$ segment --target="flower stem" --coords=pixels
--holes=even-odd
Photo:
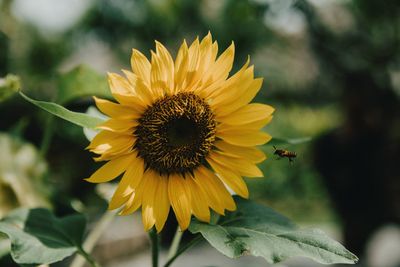
[[[152,255],[152,266],[154,267],[158,267],[159,246],[159,237],[155,228],[154,228],[149,231],[150,241],[151,239]]]
[[[106,211],[99,221],[92,230],[87,237],[83,245],[83,250],[84,248],[85,252],[90,253],[93,249],[99,239],[104,232],[115,217],[117,213],[115,212]],[[83,267],[85,263],[83,258],[81,256],[83,256],[82,253],[80,256],[75,257],[70,266],[71,267]],[[86,257],[85,260],[87,260]]]
[[[89,255],[86,251],[81,248],[78,248],[78,251],[86,260],[92,267],[100,267],[100,265],[93,259],[91,255]]]
[[[195,237],[189,242],[177,251],[164,265],[164,267],[169,267],[175,260],[178,257],[184,252],[188,249],[197,244],[202,240],[202,236],[200,235],[198,235]]]
[[[53,129],[54,123],[54,116],[47,114],[47,119],[46,117],[44,132],[42,140],[40,146],[40,154],[43,158],[45,157],[47,152],[49,149],[54,132],[54,127]]]
[[[167,259],[169,260],[177,253],[179,246],[183,233],[180,229],[180,227],[178,226],[174,237],[170,248],[168,253],[168,257]]]

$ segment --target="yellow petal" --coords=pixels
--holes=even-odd
[[[118,102],[124,105],[135,107],[140,107],[142,110],[145,105],[139,96],[139,92],[137,92],[137,82],[135,86],[133,86],[123,77],[117,74],[113,73],[108,73],[108,80],[112,95]]]
[[[236,128],[218,129],[217,125],[217,132],[216,136],[233,145],[249,147],[247,146],[253,146],[265,144],[266,142],[270,141],[272,137],[268,134],[263,132],[257,131],[250,129],[244,129],[240,127]]]
[[[136,91],[137,93],[140,97],[142,101],[142,102],[145,106],[149,106],[150,105],[156,101],[158,97],[160,97],[162,92],[159,92],[155,93],[153,89],[152,91],[143,81],[139,80],[138,79],[136,86]]]
[[[190,190],[187,186],[185,179],[179,175],[173,174],[169,176],[168,189],[168,194],[170,202],[175,214],[181,230],[186,230],[190,224],[191,210],[190,204],[191,200]]]
[[[175,69],[174,67],[175,73],[175,92],[178,92],[182,90],[185,86],[184,82],[185,80],[188,68],[189,59],[188,52],[188,48],[186,42],[184,41],[179,50],[175,61]]]
[[[140,78],[135,74],[132,72],[131,71],[122,69],[122,72],[125,74],[126,78],[133,89],[136,87],[137,82]]]
[[[110,161],[105,164],[89,177],[90,178],[84,179],[89,182],[96,183],[101,183],[110,181],[114,179],[127,169],[127,168],[131,163],[133,159],[132,155],[125,155],[120,157],[119,157]]]
[[[253,99],[261,88],[262,87],[263,79],[264,78],[257,78],[256,80],[255,78],[251,84],[238,99],[238,106],[242,106],[247,104],[251,101],[253,100]],[[237,110],[235,109],[234,109],[232,110]]]
[[[170,88],[168,87],[167,89],[167,71],[164,67],[163,63],[159,57],[153,52],[151,52],[151,74],[150,78],[151,84],[151,90],[153,94],[154,95],[158,98],[160,98],[166,93],[170,93]]]
[[[221,80],[217,81],[214,80],[214,72],[213,70],[217,62],[215,62],[218,52],[218,44],[219,43],[215,42],[210,45],[209,43],[212,42],[210,34],[210,38],[205,37],[200,45],[200,62],[198,70],[195,77],[190,91],[193,91],[201,97],[208,101],[207,97],[209,96],[210,92],[221,87],[221,83],[225,81]]]
[[[238,96],[228,104],[226,104],[219,109],[218,112],[221,116],[227,115],[231,113],[248,104],[256,95],[261,88],[263,82],[263,78],[259,78],[252,80],[252,81],[249,86],[246,87],[246,89],[236,95]]]
[[[112,210],[116,209],[120,207],[124,204],[127,203],[133,192],[132,193],[125,196],[122,196],[124,195],[118,193],[118,187],[117,190],[113,195],[108,206],[108,210]]]
[[[132,69],[135,74],[148,86],[150,85],[150,79],[151,65],[147,58],[139,51],[135,49],[132,50],[131,65]]]
[[[201,57],[203,62],[202,63],[204,70],[208,70],[211,65],[214,64],[217,55],[217,51],[213,50],[212,37],[210,32],[208,32],[208,33],[203,39],[200,44],[200,51]]]
[[[139,188],[138,188],[130,195],[128,201],[126,201],[124,208],[118,213],[119,215],[124,216],[131,214],[137,210],[141,207],[142,203],[143,190],[142,190]]]
[[[235,155],[249,160],[255,163],[263,162],[266,158],[265,154],[260,150],[254,147],[242,147],[233,145],[225,142],[225,141],[220,140],[216,142],[215,141],[215,146],[222,151],[227,154]]]
[[[172,58],[169,52],[168,51],[160,42],[156,41],[156,51],[161,67],[163,70],[163,81],[165,81],[166,86],[167,87],[163,89],[168,93],[173,94],[174,92],[174,63]]]
[[[118,208],[124,204],[129,198],[134,191],[140,183],[143,176],[144,170],[144,163],[142,159],[138,158],[136,152],[134,155],[136,157],[128,167],[121,180],[119,183],[117,188],[109,204],[109,209],[114,209]]]
[[[138,107],[140,106],[132,107],[119,104],[107,100],[94,97],[94,98],[96,105],[100,111],[109,117],[114,117],[118,118],[123,119],[137,118],[141,113],[142,112]]]
[[[236,105],[232,102],[235,102],[252,83],[254,80],[254,66],[251,66],[245,69],[243,69],[248,63],[246,63],[239,72],[230,78],[222,85],[220,89],[215,92],[211,97],[212,98],[211,107],[215,110],[215,114],[217,114],[222,117],[232,112],[230,109],[229,112],[224,111],[232,105]]]
[[[206,195],[210,207],[218,213],[224,216],[224,209],[231,210],[235,210],[236,206],[231,196],[227,190],[225,186],[217,176],[211,171],[204,167],[198,167],[194,172],[194,181],[202,188]]]
[[[108,73],[108,79],[111,91],[113,94],[122,95],[134,95],[135,93],[133,88],[131,84],[123,77],[115,73]]]
[[[106,131],[102,131],[96,135],[90,144],[87,148],[92,152],[102,156],[96,160],[106,160],[112,157],[119,156],[125,154],[130,153],[134,144],[136,139],[134,136],[123,134],[117,134],[112,132]]]
[[[225,81],[228,76],[233,64],[234,56],[234,43],[232,42],[231,46],[226,49],[219,58],[215,61],[216,52],[218,48],[216,43],[211,46],[211,39],[209,42],[205,42],[204,45],[203,51],[201,51],[201,63],[196,74],[201,76],[200,83],[194,84],[194,91],[198,92],[202,97],[206,98],[210,92],[224,85],[220,84]],[[199,80],[198,78],[193,80]]]
[[[257,130],[259,130],[268,124],[269,124],[273,117],[272,115],[269,116],[261,120],[256,121],[246,124],[241,125],[241,127],[248,129]]]
[[[240,196],[244,198],[248,198],[249,194],[248,189],[245,183],[240,175],[232,170],[220,164],[211,158],[210,157],[206,159],[208,160],[207,161],[210,165],[216,172],[226,185],[228,186],[235,192]]]
[[[220,132],[233,131],[240,131],[243,129],[250,130],[256,132],[260,130],[265,126],[272,120],[273,116],[271,115],[267,117],[260,120],[256,120],[252,122],[238,125],[232,125],[224,123],[222,123],[218,124],[218,129]]]
[[[145,110],[148,105],[151,104],[155,97],[152,92],[150,88],[150,83],[149,85],[146,83],[135,74],[129,71],[123,70],[122,70],[127,78],[129,82],[134,90],[134,98],[130,97],[126,100],[127,96],[120,96],[118,97],[122,100],[121,101],[129,102],[129,106],[133,108],[135,108],[142,114]]]
[[[189,46],[188,55],[189,61],[185,80],[186,88],[183,88],[188,91],[192,91],[193,89],[192,87],[196,84],[197,80],[194,78],[199,78],[196,75],[201,60],[200,57],[200,51],[199,46],[200,46],[198,38],[196,38],[196,40],[192,43],[190,47]]]
[[[93,149],[100,145],[108,143],[112,140],[121,136],[128,138],[132,137],[129,135],[116,133],[104,130],[104,131],[99,132],[93,139],[87,148],[88,149]]]
[[[193,214],[201,221],[205,222],[209,222],[210,220],[210,212],[206,195],[202,188],[194,181],[192,177],[188,177],[187,180],[188,185],[191,191],[192,209]]]
[[[197,70],[198,68],[200,57],[200,47],[199,40],[200,39],[196,38],[189,48],[189,66],[188,70],[189,72],[193,72]]]
[[[252,68],[247,69],[250,62],[250,58],[249,56],[246,62],[242,67],[239,71],[238,71],[228,79],[222,82],[215,82],[204,88],[198,93],[209,102],[214,103],[219,103],[222,99],[225,100],[226,95],[231,95],[235,92],[236,88],[238,82],[243,79],[244,75],[252,77],[250,71],[251,73]],[[219,102],[215,100],[219,98],[221,98]],[[233,96],[230,97],[233,98]]]
[[[143,195],[146,191],[146,181],[145,174],[146,176],[148,172],[144,173],[142,179],[139,184],[137,188],[131,194],[127,202],[126,202],[124,207],[119,214],[120,215],[128,215],[136,211],[142,204]]]
[[[118,201],[123,201],[125,204],[123,208],[118,214],[119,215],[123,216],[128,215],[132,213],[137,210],[140,206],[141,205],[141,201],[138,201],[138,195],[136,190],[129,195],[127,196],[127,200],[120,200]],[[114,209],[109,206],[109,210]],[[133,205],[134,201],[137,205]],[[115,203],[115,205],[118,205],[118,203]]]
[[[231,71],[233,65],[235,48],[233,41],[232,44],[219,56],[214,65],[210,70],[212,74],[213,81],[225,80],[228,76],[230,71]]]
[[[134,129],[138,124],[137,120],[129,119],[130,120],[124,119],[110,119],[105,122],[97,126],[96,128],[106,130],[113,132],[125,132],[128,134],[133,133]]]
[[[160,176],[158,176],[159,182],[156,194],[155,210],[156,220],[155,227],[156,225],[157,233],[161,231],[168,217],[169,212],[170,208],[170,204],[168,196],[168,177]]]
[[[268,105],[260,104],[256,103],[252,103],[247,105],[240,108],[234,112],[224,117],[218,117],[218,114],[216,114],[218,120],[224,123],[232,125],[238,125],[245,124],[257,121],[262,120],[270,116],[274,112],[274,108]]]
[[[210,153],[209,157],[219,164],[224,166],[239,173],[241,175],[248,177],[263,177],[263,174],[259,168],[253,163],[245,159],[227,155],[222,152],[216,151],[214,151]]]
[[[193,79],[194,83],[192,84],[194,91],[198,91],[205,87],[213,83],[212,74],[209,69],[212,68],[215,63],[216,55],[214,52],[212,42],[212,38],[209,32],[206,37],[204,37],[200,44],[199,49],[199,64],[196,73],[195,77]]]
[[[142,179],[146,179],[146,183],[144,186],[144,193],[142,197],[142,220],[144,227],[145,231],[150,230],[156,222],[155,205],[157,205],[156,198],[156,194],[159,184],[158,174],[150,170],[146,171],[147,175]]]
[[[212,48],[212,58],[215,60],[218,54],[218,44],[216,40],[214,43],[213,41]]]

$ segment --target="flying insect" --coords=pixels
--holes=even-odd
[[[274,155],[278,155],[280,159],[281,158],[288,158],[289,162],[293,162],[295,157],[297,157],[297,153],[292,151],[289,151],[285,149],[277,149],[274,145],[273,147],[275,150]]]

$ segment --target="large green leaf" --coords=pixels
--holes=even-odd
[[[189,229],[193,233],[199,233],[215,248],[225,255],[231,258],[235,258],[245,255],[262,256],[268,263],[274,263],[279,262],[291,257],[298,256],[307,257],[324,264],[343,263],[354,263],[358,261],[357,257],[346,249],[339,243],[330,238],[320,230],[311,229],[309,230],[303,230],[294,225],[290,220],[269,208],[250,201],[234,197],[238,207],[237,211],[229,213],[216,224],[208,224],[193,220]]]
[[[79,65],[70,71],[66,73],[59,76],[57,89],[58,87],[57,103],[63,104],[75,99],[82,97],[97,95],[95,96],[111,97],[111,93],[108,87],[106,76],[98,73],[86,65]]]
[[[61,218],[57,218],[47,209],[38,208],[36,209],[19,209],[11,213],[0,221],[0,231],[8,236],[11,241],[11,255],[14,261],[20,264],[48,264],[59,261],[69,256],[78,251],[82,251],[81,244],[86,222],[83,216],[78,214],[68,216]]]
[[[31,98],[20,92],[20,95],[28,101],[52,114],[57,116],[63,119],[71,122],[82,127],[89,128],[94,128],[101,123],[105,121],[97,117],[91,116],[84,113],[74,112],[67,109],[55,103],[35,100]]]

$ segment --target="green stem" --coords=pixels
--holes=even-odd
[[[100,267],[100,265],[93,259],[91,255],[89,255],[86,251],[81,248],[78,248],[78,251],[86,260],[92,267]]]
[[[167,260],[169,260],[177,253],[179,246],[183,233],[180,229],[180,227],[178,226],[174,237],[170,248],[168,253],[168,257]]]
[[[53,132],[54,116],[48,114],[45,123],[45,131],[43,135],[42,141],[40,147],[40,155],[44,158],[50,146],[51,140],[53,136],[54,130]]]
[[[115,217],[117,213],[116,212],[106,211],[92,230],[87,237],[83,245],[83,249],[88,253],[92,253],[91,252],[99,239],[104,232],[108,227]],[[85,263],[83,258],[79,255],[77,255],[72,262],[70,266],[71,267],[83,267]]]
[[[190,248],[197,244],[202,240],[202,236],[200,235],[198,235],[195,237],[189,242],[177,251],[174,256],[167,261],[168,262],[164,264],[164,267],[169,267],[175,260],[178,257],[184,252]]]
[[[159,246],[159,237],[155,228],[154,228],[149,231],[150,241],[151,241],[152,253],[152,266],[154,267],[158,267]]]

